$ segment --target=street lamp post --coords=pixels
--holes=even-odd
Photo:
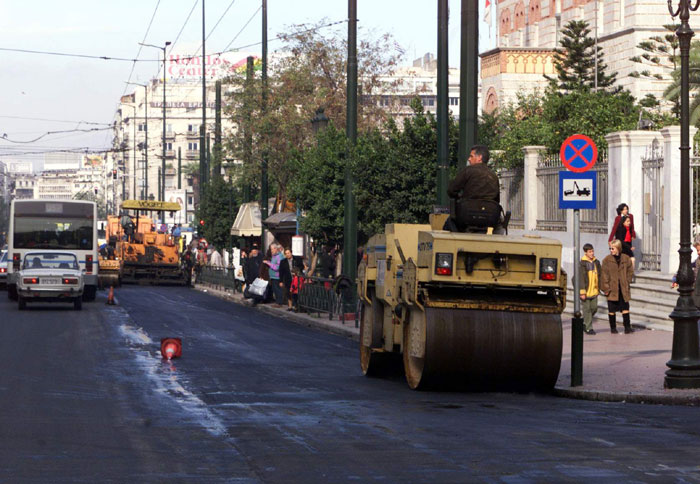
[[[163,51],[163,81],[162,85],[163,93],[162,116],[162,156],[159,180],[159,187],[158,192],[160,201],[165,199],[165,183],[166,171],[165,167],[166,153],[166,65],[167,61],[166,56],[166,49],[172,43],[166,40],[164,47],[143,43],[139,45],[160,49]],[[161,220],[164,220],[164,212],[161,212]]]
[[[126,83],[130,85],[140,86],[144,88],[144,104],[145,108],[144,135],[145,140],[144,142],[145,164],[143,171],[144,173],[144,188],[143,193],[142,200],[148,200],[148,108],[148,103],[147,96],[148,84],[142,84],[130,82]]]
[[[680,294],[675,307],[670,316],[674,321],[673,343],[671,360],[666,363],[669,368],[666,372],[664,384],[665,388],[678,388],[683,389],[700,388],[700,348],[697,324],[700,314],[693,301],[693,273],[691,265],[690,230],[690,202],[689,155],[690,150],[689,127],[689,54],[691,42],[694,33],[689,24],[690,11],[696,11],[700,5],[700,0],[680,0],[676,9],[671,0],[667,0],[669,11],[672,17],[679,17],[681,22],[676,32],[679,41],[681,64],[681,90],[680,94],[681,108],[681,184],[680,188],[681,208],[681,227],[679,257],[680,261],[677,279]]]

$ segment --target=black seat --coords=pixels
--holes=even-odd
[[[59,264],[59,268],[62,269],[70,269],[70,265],[66,262],[62,262]]]

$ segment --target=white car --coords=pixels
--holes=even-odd
[[[7,265],[8,267],[7,258],[7,252],[5,249],[0,257],[0,287],[7,287]]]
[[[84,279],[76,255],[69,252],[52,252],[32,251],[25,254],[22,265],[17,277],[17,287],[19,306],[20,311],[25,309],[28,302],[71,302],[76,310],[82,309],[82,299],[84,288]]]

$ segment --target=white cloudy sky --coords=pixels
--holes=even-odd
[[[30,154],[45,149],[85,148],[96,150],[110,146],[110,131],[86,133],[52,133],[33,143],[12,143],[7,140],[30,141],[48,132],[87,128],[103,127],[111,122],[120,96],[135,89],[124,84],[126,80],[144,83],[158,72],[156,60],[162,51],[151,48],[140,48],[139,42],[161,45],[177,38],[176,51],[195,51],[200,47],[202,31],[202,0],[124,0],[120,1],[80,0],[0,0],[0,59],[2,63],[0,107],[0,160],[7,161],[32,159],[39,168],[44,155]],[[390,32],[406,51],[406,62],[427,52],[437,53],[437,0],[358,0],[359,38],[367,32]],[[207,52],[215,52],[261,42],[261,0],[206,0]],[[331,22],[347,19],[347,2],[343,0],[268,0],[268,39],[294,24],[315,23],[324,18]],[[450,0],[450,65],[459,66],[459,31],[461,1]],[[10,51],[4,49],[28,50],[152,60],[135,64],[131,62],[56,56]],[[480,51],[493,47],[493,37],[482,23]],[[279,44],[271,41],[268,49],[273,52]],[[244,50],[259,51],[259,45]],[[346,23],[338,27],[346,31]]]

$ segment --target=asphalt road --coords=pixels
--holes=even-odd
[[[96,303],[85,304],[82,312],[50,304],[20,312],[2,296],[0,307],[0,482],[331,482],[490,482],[700,482],[700,412],[696,408],[586,402],[533,394],[412,392],[401,378],[369,379],[360,374],[356,342],[307,328],[185,288],[130,286],[117,290],[118,306],[104,306],[104,293]],[[159,357],[159,338],[174,336],[183,338],[183,358],[167,362]]]

